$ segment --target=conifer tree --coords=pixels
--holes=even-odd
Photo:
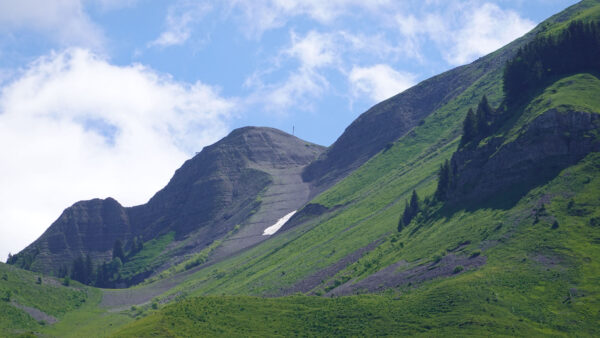
[[[446,200],[447,196],[451,184],[451,180],[450,165],[447,159],[441,166],[440,164],[440,169],[438,175],[438,184],[437,189],[435,193],[436,200],[442,201]]]
[[[86,255],[85,266],[85,273],[87,278],[86,278],[85,282],[86,284],[90,284],[92,282],[93,270],[93,263],[89,254]]]
[[[113,251],[113,259],[118,258],[122,261],[124,260],[125,256],[124,254],[122,242],[118,239],[117,239],[114,244]]]
[[[411,215],[413,219],[420,211],[420,208],[418,194],[417,196],[416,190],[413,190],[410,203]]]
[[[475,117],[477,125],[476,129],[477,133],[480,138],[486,137],[488,132],[488,123],[491,119],[492,109],[488,102],[487,98],[484,94],[477,108],[477,112]]]
[[[475,115],[472,109],[470,108],[467,114],[463,124],[463,134],[461,140],[461,146],[466,144],[475,139],[477,132],[477,123]]]
[[[413,190],[410,201],[409,203],[408,199],[405,203],[405,208],[401,218],[400,219],[398,225],[398,231],[402,230],[404,226],[408,225],[412,220],[420,211],[419,199],[415,189]]]

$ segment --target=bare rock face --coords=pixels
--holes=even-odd
[[[429,115],[461,94],[475,82],[486,75],[501,69],[505,63],[523,43],[529,40],[534,34],[529,35],[512,43],[497,52],[482,58],[468,65],[458,67],[422,82],[407,90],[374,106],[357,118],[331,146],[315,161],[306,168],[303,174],[304,180],[312,182],[315,187],[315,194],[328,188],[363,164],[380,151],[385,148],[387,144],[393,142],[407,133]]]
[[[508,142],[500,137],[495,138],[482,147],[461,149],[452,157],[452,164],[458,174],[455,179],[454,187],[448,197],[450,202],[469,201],[476,201],[508,193],[518,194],[527,191],[541,183],[556,176],[560,171],[576,163],[591,152],[600,151],[600,140],[596,134],[600,127],[600,114],[573,111],[565,112],[551,110],[539,116],[522,130],[515,140]]]
[[[70,266],[76,257],[89,254],[94,261],[104,261],[110,259],[115,241],[119,239],[124,243],[136,236],[141,236],[146,241],[174,231],[176,241],[180,241],[176,255],[199,251],[217,239],[221,238],[238,225],[246,225],[251,217],[256,228],[252,233],[257,240],[237,243],[242,248],[264,239],[260,228],[289,212],[298,208],[308,201],[308,185],[302,181],[300,174],[303,168],[317,157],[325,148],[304,141],[276,129],[268,128],[247,127],[232,131],[229,135],[218,142],[205,148],[176,171],[170,182],[144,205],[125,208],[112,198],[91,200],[79,202],[66,209],[42,236],[19,254],[32,261],[27,268],[48,273],[56,273],[61,266]],[[294,194],[273,197],[277,203],[263,205],[260,195],[284,185]],[[229,248],[229,252],[235,252],[240,248]]]
[[[43,235],[35,242],[23,251],[27,253],[31,252],[35,257],[30,269],[47,273],[52,273],[62,266],[69,267],[76,256],[88,254],[95,260],[105,260],[111,258],[111,251],[116,240],[132,237],[132,230],[126,210],[115,199],[109,198],[103,200],[99,199],[78,202],[63,211],[61,215]]]

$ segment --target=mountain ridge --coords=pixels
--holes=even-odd
[[[66,209],[40,238],[14,257],[15,263],[25,265],[33,270],[52,274],[65,267],[69,268],[73,260],[82,255],[90,254],[94,262],[110,261],[115,240],[119,240],[124,244],[139,236],[143,242],[174,232],[175,240],[180,242],[179,247],[171,247],[174,262],[181,261],[181,257],[175,257],[199,251],[233,230],[235,226],[248,220],[261,206],[258,196],[275,183],[274,179],[281,181],[278,171],[293,170],[298,171],[320,153],[323,147],[306,142],[284,132],[269,127],[246,127],[233,130],[227,137],[212,145],[206,147],[194,157],[186,161],[175,173],[167,185],[159,191],[145,204],[125,208],[112,198],[81,201]],[[298,208],[308,196],[306,192],[296,197],[288,195],[289,204],[281,207]],[[266,219],[260,224],[273,222],[291,210],[285,210],[263,214]],[[256,242],[265,239],[260,236],[254,236]],[[294,184],[303,185],[303,183],[297,179]],[[245,243],[238,243],[241,250]],[[148,272],[142,271],[146,277]],[[155,266],[150,272],[160,266]]]

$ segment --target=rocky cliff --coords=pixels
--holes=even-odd
[[[218,142],[205,148],[176,171],[170,182],[144,205],[125,208],[112,198],[104,200],[97,199],[79,202],[66,209],[41,237],[16,256],[15,260],[20,265],[33,270],[48,273],[55,273],[63,266],[69,266],[76,257],[89,254],[96,263],[110,259],[114,243],[118,239],[125,243],[134,237],[140,236],[146,242],[169,233],[174,233],[174,241],[161,253],[179,261],[188,253],[197,252],[236,229],[247,237],[220,254],[226,255],[268,238],[262,235],[263,230],[285,214],[300,207],[309,200],[309,187],[300,178],[301,170],[321,153],[324,148],[304,141],[278,130],[269,128],[246,127],[232,131],[229,135]],[[170,266],[169,259],[160,269]]]
[[[453,172],[452,187],[447,196],[450,203],[475,202],[501,195],[506,200],[511,199],[515,200],[524,193],[554,177],[562,170],[578,162],[591,152],[600,152],[600,137],[598,133],[600,129],[600,102],[597,96],[596,88],[600,88],[600,80],[591,74],[580,74],[562,79],[546,89],[544,93],[534,99],[521,115],[511,117],[499,131],[475,145],[462,147],[451,158],[451,167]],[[539,108],[547,104],[549,108]]]

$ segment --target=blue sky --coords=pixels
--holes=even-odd
[[[0,258],[18,251],[39,236],[64,209],[78,200],[112,196],[127,206],[143,203],[168,182],[175,169],[196,152],[226,135],[231,129],[247,125],[268,126],[291,132],[294,125],[297,137],[329,146],[357,116],[376,103],[438,73],[472,61],[517,38],[549,16],[577,2],[570,0],[498,0],[494,1],[390,0],[262,0],[183,1],[103,0],[0,0],[0,155],[4,159],[0,171]]]

